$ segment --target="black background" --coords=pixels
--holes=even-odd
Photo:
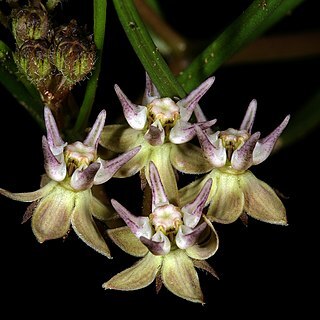
[[[86,311],[108,317],[115,312],[117,316],[128,310],[132,315],[156,316],[170,316],[173,312],[196,311],[199,316],[221,314],[225,317],[235,313],[239,316],[272,316],[281,313],[289,315],[301,311],[306,315],[313,311],[315,295],[310,292],[317,289],[318,276],[316,260],[318,256],[318,187],[319,173],[317,156],[319,129],[295,144],[275,154],[262,164],[252,168],[254,174],[288,197],[284,201],[287,211],[289,226],[285,227],[266,224],[249,219],[249,224],[246,228],[240,221],[230,225],[216,225],[221,243],[219,251],[209,261],[220,276],[219,281],[200,271],[199,275],[206,302],[204,307],[178,298],[164,288],[156,295],[154,283],[147,288],[133,292],[104,291],[100,286],[116,273],[132,265],[136,259],[127,256],[109,242],[114,258],[109,260],[88,247],[71,232],[66,240],[56,240],[38,244],[32,233],[29,222],[21,226],[21,220],[27,205],[0,197],[1,225],[1,306],[13,316],[21,312],[26,316],[35,315],[50,316],[81,315]],[[222,67],[215,73],[216,82],[200,102],[207,115],[217,118],[222,127],[238,127],[248,104],[255,97],[258,101],[258,110],[254,128],[266,135],[277,126],[288,113],[293,114],[319,86],[320,61],[318,56],[305,59],[247,65]],[[29,115],[4,88],[0,86],[1,100],[1,133],[0,175],[1,187],[17,192],[37,190],[43,169],[41,142],[42,132]],[[140,96],[144,87],[144,70],[129,44],[118,20],[110,0],[108,6],[106,39],[102,69],[92,121],[103,107],[108,111],[107,124],[113,123],[120,114],[120,106],[113,91],[114,82],[118,84],[133,101]],[[169,23],[183,34],[194,39],[207,39],[217,34],[242,12],[251,1],[199,1],[194,2],[165,0],[161,2]],[[271,34],[306,31],[320,28],[317,1],[307,1],[267,32]],[[111,179],[105,186],[110,195],[134,210],[136,198],[141,196],[137,176],[126,180]],[[70,0],[56,10],[56,18],[64,22],[79,16],[79,22],[91,24],[91,1]],[[82,83],[74,90],[79,103],[86,83]],[[210,2],[213,8],[206,8]],[[146,311],[150,306],[153,311]]]

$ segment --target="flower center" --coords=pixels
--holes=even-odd
[[[174,101],[170,98],[155,98],[151,103],[147,105],[148,111],[148,116],[151,124],[155,121],[158,119],[163,127],[167,126],[171,127],[174,126],[178,118],[180,117],[179,112],[179,108]]]
[[[231,161],[232,153],[236,150],[240,148],[249,138],[250,136],[248,132],[244,130],[238,130],[231,128],[228,129],[220,132],[219,137],[222,141],[222,143],[225,149],[226,149],[227,155],[228,160]]]
[[[96,151],[94,147],[90,147],[85,145],[81,142],[78,141],[66,146],[64,153],[65,157],[65,161],[67,166],[68,175],[71,176],[74,171],[78,168],[82,170],[85,170],[90,164],[96,160]]]
[[[150,215],[150,220],[154,227],[156,231],[160,231],[166,235],[170,233],[174,233],[175,234],[178,230],[179,227],[182,223],[182,215],[179,209],[171,204],[167,204],[156,208]]]

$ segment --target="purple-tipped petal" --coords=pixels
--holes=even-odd
[[[73,189],[78,191],[88,189],[92,187],[93,185],[95,176],[99,169],[101,165],[101,164],[96,162],[91,164],[84,170],[76,169],[72,175],[70,182],[70,184]]]
[[[180,115],[182,120],[184,121],[188,121],[202,96],[205,94],[212,85],[215,79],[214,77],[210,77],[205,81],[198,87],[187,95],[186,97],[181,100],[177,102],[177,104],[180,108]]]
[[[123,108],[123,112],[126,119],[130,126],[134,129],[138,130],[142,130],[144,127],[146,123],[147,119],[147,109],[146,107],[137,105],[131,102],[127,97],[122,91],[119,86],[115,85],[115,90],[121,104]]]
[[[256,132],[238,149],[234,151],[231,158],[231,162],[232,168],[233,168],[240,171],[245,170],[247,170],[253,163],[253,151],[260,136],[260,132]]]
[[[204,231],[207,226],[207,222],[203,222],[195,228],[193,229],[183,225],[179,227],[175,240],[177,245],[180,249],[186,249],[194,245],[197,241],[202,232]]]
[[[164,143],[165,137],[165,133],[163,128],[159,120],[156,120],[149,128],[149,129],[144,136],[145,140],[148,141],[149,144],[153,146],[161,145]]]
[[[127,152],[122,154],[119,156],[111,160],[106,161],[100,158],[96,161],[101,164],[101,166],[95,177],[94,182],[95,185],[98,185],[104,183],[112,178],[115,173],[124,165],[130,160],[141,150],[141,146],[138,146]]]
[[[248,107],[244,118],[241,124],[240,129],[241,130],[245,130],[249,133],[251,134],[251,132],[255,117],[257,108],[257,102],[254,98],[250,103]]]
[[[255,165],[259,164],[265,160],[266,160],[272,151],[273,148],[278,138],[289,122],[290,116],[289,114],[276,129],[266,137],[262,139],[258,140],[258,141],[253,151],[253,164]]]
[[[130,212],[118,202],[116,200],[112,199],[111,200],[111,204],[133,233],[139,238],[142,236],[147,238],[150,239],[152,235],[152,227],[151,225],[148,217],[139,217],[134,215]]]
[[[51,179],[59,182],[64,180],[65,176],[66,178],[67,170],[66,165],[63,157],[60,157],[62,161],[60,162],[52,152],[48,142],[45,136],[43,136],[42,139],[42,144],[44,159],[44,164],[45,170],[47,174]]]
[[[95,122],[87,136],[83,143],[84,144],[87,146],[94,147],[95,147],[96,150],[97,148],[101,133],[104,127],[106,116],[106,111],[104,110],[102,110],[99,114]]]
[[[161,181],[159,173],[156,167],[152,161],[150,161],[149,167],[150,185],[152,193],[152,211],[154,211],[158,206],[166,204],[169,204],[169,201],[164,189],[163,185]]]
[[[165,255],[169,253],[171,248],[171,244],[170,241],[166,235],[165,235],[160,231],[159,231],[151,238],[153,239],[149,239],[147,238],[142,236],[140,237],[140,241],[148,248],[151,253],[157,256],[160,255]]]
[[[47,132],[47,139],[52,152],[55,156],[62,153],[64,148],[66,144],[62,139],[59,132],[56,122],[52,114],[51,110],[47,107],[45,107],[44,110],[44,116],[45,124]]]
[[[153,83],[152,82],[147,72],[146,74],[146,85],[144,95],[142,102],[143,105],[146,105],[156,98],[160,98],[160,95],[157,89]]]
[[[208,179],[198,195],[194,200],[194,201],[182,207],[181,209],[183,213],[183,217],[184,225],[185,225],[190,228],[194,228],[198,223],[202,215],[202,212],[208,199],[208,197],[210,193],[212,185],[212,178]]]
[[[225,148],[224,148],[220,139],[218,141],[218,147],[214,146],[210,140],[207,134],[202,130],[201,130],[199,126],[195,125],[195,130],[199,140],[199,142],[204,153],[204,154],[210,161],[215,167],[221,167],[225,165],[227,157]]]

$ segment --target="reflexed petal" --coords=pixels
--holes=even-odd
[[[194,245],[197,241],[199,237],[204,230],[207,226],[207,222],[204,222],[199,225],[193,229],[190,228],[184,225],[180,226],[176,235],[175,241],[177,245],[180,249],[186,249]]]
[[[115,90],[121,104],[123,108],[123,112],[126,119],[130,126],[134,129],[138,130],[142,130],[144,127],[146,123],[147,119],[147,109],[146,107],[137,105],[131,102],[127,97],[122,91],[119,86],[115,85]]]
[[[45,124],[47,132],[47,138],[52,152],[55,156],[62,153],[64,148],[66,144],[62,139],[59,132],[57,125],[50,109],[46,106],[45,105],[44,112],[44,116]]]
[[[70,184],[73,189],[78,191],[88,189],[92,187],[95,179],[95,177],[101,165],[100,163],[95,162],[91,164],[84,170],[76,169],[72,175],[70,182]]]
[[[253,151],[260,136],[260,132],[256,132],[247,140],[242,147],[238,149],[233,152],[231,159],[232,168],[233,168],[240,171],[247,170],[253,163]]]
[[[165,255],[169,253],[171,248],[171,244],[170,241],[167,236],[162,233],[161,231],[157,231],[152,237],[150,240],[147,238],[142,236],[140,237],[140,241],[148,248],[151,253],[157,256],[160,255]]]
[[[271,187],[264,182],[258,179],[249,171],[241,176],[240,184],[242,189],[244,193],[245,201],[244,209],[247,214],[254,218],[265,222],[282,225],[287,225],[286,212],[285,208],[281,201]]]
[[[76,193],[75,205],[73,211],[71,218],[71,222],[74,230],[81,240],[83,241],[90,247],[111,259],[110,251],[104,239],[96,225],[93,219],[90,204],[92,196],[88,189],[85,191]]]
[[[191,174],[201,174],[207,172],[212,169],[212,165],[203,155],[202,149],[190,143],[184,143],[186,144],[172,145],[170,155],[170,160],[174,168],[181,172]]]
[[[17,193],[12,193],[4,189],[0,188],[0,193],[4,196],[13,200],[24,202],[32,202],[42,198],[51,193],[53,189],[57,184],[57,182],[53,181],[50,182],[43,187],[33,192]]]
[[[148,252],[149,251],[147,247],[132,233],[129,227],[126,226],[107,230],[108,235],[117,246],[127,253],[133,256],[140,257],[141,257],[145,256]]]
[[[112,177],[123,165],[128,163],[141,149],[140,145],[131,150],[123,154],[122,154],[111,160],[106,161],[100,158],[96,161],[102,164],[94,178],[94,184],[100,184],[104,183],[112,178]]]
[[[187,122],[190,118],[194,110],[202,96],[207,92],[212,85],[215,79],[214,77],[210,77],[199,86],[191,92],[184,98],[181,100],[177,102],[177,104],[180,108],[180,115],[182,120]]]
[[[118,216],[116,212],[112,206],[110,205],[112,204],[105,204],[103,203],[98,199],[94,196],[92,196],[91,201],[92,211],[92,215],[97,219],[106,223],[107,223],[108,220],[116,219],[114,218],[118,217]]]
[[[152,161],[150,161],[149,166],[149,174],[151,185],[150,185],[152,192],[152,211],[154,211],[157,207],[165,204],[169,204],[169,201],[167,197],[158,171],[156,167]]]
[[[130,160],[126,163],[122,165],[118,171],[114,174],[114,177],[119,178],[124,178],[132,176],[140,171],[146,164],[149,157],[150,152],[150,148],[149,144],[146,142],[141,146],[141,150]]]
[[[112,199],[111,198],[111,202],[113,206],[120,216],[124,221],[133,233],[139,238],[142,236],[146,237],[146,238],[150,239],[152,235],[152,228],[148,217],[139,217],[134,215],[130,212],[118,202],[116,200]]]
[[[104,110],[102,110],[99,114],[95,122],[86,138],[83,143],[84,144],[87,146],[94,147],[95,147],[96,150],[97,148],[101,133],[103,129],[106,117],[106,111]]]
[[[213,196],[212,196],[210,205],[208,209],[207,217],[212,221],[215,221],[221,223],[231,223],[238,219],[244,209],[244,196],[239,182],[241,175],[237,175],[217,172],[216,180],[214,182],[216,185],[216,190]]]
[[[163,258],[160,256],[155,256],[150,253],[148,254],[131,267],[119,273],[103,284],[103,289],[112,289],[128,291],[140,289],[148,286],[154,281],[157,274],[161,266],[162,260]]]
[[[70,227],[70,219],[75,203],[75,193],[64,188],[56,184],[55,188],[43,198],[40,201],[33,213],[32,220],[32,230],[38,241],[41,243],[47,240],[60,238],[66,235]],[[45,189],[49,184],[44,187]]]
[[[44,159],[44,166],[47,174],[52,180],[59,181],[57,182],[63,181],[66,176],[67,172],[66,165],[63,157],[61,157],[62,161],[58,161],[58,160],[51,150],[47,140],[45,136],[43,136],[42,139],[42,144]]]
[[[143,105],[146,105],[150,103],[156,98],[160,98],[160,95],[157,89],[153,83],[152,82],[148,74],[146,72],[146,83],[144,95],[142,102]]]
[[[148,141],[149,144],[153,146],[161,145],[164,143],[165,139],[165,133],[163,128],[159,120],[156,120],[149,128],[148,130],[144,136],[145,140]]]
[[[218,249],[219,245],[219,239],[217,234],[213,226],[209,220],[204,216],[205,217],[203,217],[208,226],[206,230],[202,233],[196,244],[186,249],[186,251],[187,255],[193,259],[200,260],[204,260],[209,258],[215,254]]]
[[[253,164],[257,165],[266,160],[272,151],[275,144],[278,138],[289,122],[290,116],[288,115],[278,127],[271,133],[266,137],[258,141],[253,151]]]
[[[199,141],[199,142],[204,153],[204,154],[211,163],[216,167],[221,167],[225,165],[227,157],[225,148],[222,145],[222,143],[220,139],[219,142],[218,147],[212,144],[207,134],[196,125],[195,124],[195,128]]]
[[[109,125],[105,126],[101,134],[99,144],[104,147],[114,152],[120,153],[125,152],[139,145],[141,145],[144,140],[143,132],[133,129],[127,125],[115,125]]]
[[[244,118],[242,122],[239,130],[244,130],[251,134],[251,132],[255,117],[257,108],[257,102],[254,98],[250,103],[248,107]]]
[[[192,261],[186,254],[183,250],[174,250],[164,257],[161,272],[163,282],[167,289],[176,295],[182,298],[193,302],[204,303],[203,299],[203,295],[201,290],[198,276]]]
[[[194,200],[194,201],[182,207],[181,210],[183,213],[183,220],[185,225],[191,228],[195,228],[195,227],[198,223],[202,215],[202,212],[208,199],[208,197],[210,193],[212,185],[212,179],[208,179],[198,195]]]

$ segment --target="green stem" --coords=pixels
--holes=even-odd
[[[181,86],[172,73],[159,51],[154,44],[149,34],[138,13],[132,0],[113,0],[114,5],[123,28],[132,46],[145,69],[162,96],[172,97],[175,96],[184,97],[186,94]]]
[[[105,33],[106,20],[107,0],[94,0],[94,40],[97,50],[97,59],[93,73],[87,84],[86,91],[84,97],[77,120],[74,129],[73,128],[74,133],[81,132],[87,127],[90,115],[94,101],[98,84],[98,81],[101,68],[101,64]]]
[[[189,67],[178,76],[179,81],[187,92],[193,89],[210,76],[228,59],[246,45],[251,42],[284,17],[288,13],[305,0],[270,0],[264,1],[260,0],[256,0],[227,28],[191,63]]]

